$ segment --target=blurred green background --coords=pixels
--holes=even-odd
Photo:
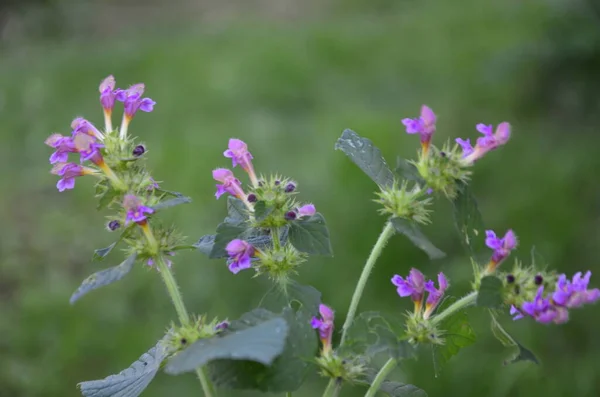
[[[329,222],[335,258],[313,258],[302,268],[299,281],[314,285],[337,311],[339,328],[363,264],[384,222],[373,201],[375,185],[332,145],[345,127],[373,139],[392,164],[397,154],[414,158],[419,139],[404,134],[400,118],[416,116],[424,102],[439,114],[435,143],[459,136],[475,138],[475,123],[511,121],[514,135],[509,144],[477,163],[472,183],[487,226],[502,232],[513,227],[521,240],[516,256],[528,263],[532,245],[552,267],[571,274],[579,270],[598,270],[600,200],[598,138],[600,111],[600,9],[595,1],[374,0],[120,1],[14,0],[0,5],[0,397],[77,396],[76,382],[101,378],[125,368],[156,342],[175,315],[157,274],[139,266],[123,281],[94,292],[70,307],[68,297],[88,274],[121,261],[116,251],[103,262],[91,263],[93,249],[108,245],[115,237],[104,230],[105,214],[95,211],[92,180],[79,179],[75,190],[59,195],[47,159],[51,151],[42,142],[52,132],[68,133],[71,119],[82,115],[102,126],[97,87],[103,77],[114,73],[119,87],[142,81],[157,104],[154,113],[137,115],[130,130],[148,144],[151,169],[164,187],[193,196],[193,203],[163,213],[194,240],[213,230],[225,214],[225,200],[215,201],[211,169],[229,164],[222,154],[231,136],[248,141],[258,172],[280,172],[299,181],[302,200],[313,201]],[[437,379],[429,356],[403,363],[395,378],[421,387],[432,396],[596,396],[600,394],[600,307],[573,310],[569,324],[546,327],[527,320],[513,323],[504,317],[504,325],[541,358],[541,366],[524,363],[502,367],[508,353],[491,335],[485,313],[470,310],[479,341],[456,356]],[[431,276],[442,270],[452,279],[452,295],[459,296],[469,289],[470,268],[452,225],[449,203],[439,200],[428,235],[449,257],[434,263],[401,236],[394,237],[371,277],[360,310],[380,310],[390,316],[401,316],[411,303],[398,298],[389,279],[415,265]],[[256,306],[269,284],[245,271],[234,277],[222,261],[211,261],[196,251],[177,255],[175,267],[189,310],[232,318]],[[159,374],[143,396],[199,396],[201,389],[192,375],[177,377]],[[319,396],[326,382],[314,375],[295,396]],[[365,390],[345,388],[341,396],[359,396]],[[226,396],[255,396],[244,392],[222,393]]]

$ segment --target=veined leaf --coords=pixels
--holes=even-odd
[[[539,365],[539,361],[533,352],[532,352],[526,348],[517,341],[503,328],[497,320],[494,314],[490,310],[491,322],[491,328],[494,335],[504,346],[515,350],[515,352],[510,359],[505,360],[504,365],[512,364],[521,361],[530,361]]]
[[[426,184],[420,175],[415,165],[402,158],[398,156],[396,165],[395,172],[401,176],[405,179],[417,182],[422,185]]]
[[[84,397],[138,397],[147,387],[154,377],[159,369],[162,362],[166,357],[166,351],[161,341],[158,344],[145,353],[135,362],[130,367],[116,375],[111,375],[104,379],[83,382],[78,385]]]
[[[446,256],[444,252],[435,247],[431,241],[426,237],[415,223],[402,218],[395,217],[390,220],[396,231],[404,235],[416,246],[422,250],[428,255],[430,259],[440,259]]]
[[[329,234],[324,217],[319,212],[314,215],[306,219],[297,220],[291,223],[288,234],[291,243],[299,251],[314,255],[321,255],[332,256],[333,252],[331,246]]]
[[[355,132],[349,129],[343,131],[342,135],[337,141],[334,148],[343,152],[376,183],[380,186],[391,186],[394,180],[394,176],[392,172],[389,168],[379,149],[368,139],[360,136]]]
[[[133,254],[123,261],[120,265],[113,267],[94,273],[83,281],[81,285],[73,294],[70,299],[70,303],[72,304],[84,295],[91,291],[113,283],[121,279],[130,272],[135,262],[136,254]]]
[[[155,210],[160,210],[182,204],[190,203],[192,200],[191,198],[184,196],[180,196],[182,197],[177,197],[163,201],[152,207]]]
[[[218,335],[208,339],[201,339],[176,355],[168,363],[164,371],[170,374],[178,374],[191,371],[212,361],[220,359],[237,360],[246,360],[266,365],[270,365],[283,351],[289,328],[287,322],[281,317],[272,317],[270,312],[266,314],[256,315],[255,311],[247,314],[245,319],[232,323],[225,335]]]
[[[473,196],[471,191],[468,185],[463,184],[459,188],[457,197],[453,200],[455,226],[459,234],[462,245],[464,246],[471,258],[480,264],[484,261],[483,257],[485,236],[485,229],[480,211],[479,211],[477,202]]]
[[[496,276],[486,276],[481,279],[481,282],[477,297],[476,305],[491,308],[495,308],[501,306],[503,302],[503,294],[502,296],[503,285],[502,281]]]
[[[248,218],[248,211],[245,205],[241,200],[237,198],[232,196],[228,196],[227,205],[228,216],[225,218],[224,222],[233,225],[239,225],[245,222]]]
[[[256,221],[259,222],[263,221],[272,211],[274,207],[267,207],[267,205],[265,201],[259,201],[255,203],[254,208],[254,213]]]
[[[391,397],[427,397],[427,393],[423,390],[413,385],[408,384],[404,384],[397,382],[385,380],[380,386],[379,391],[384,393]],[[371,385],[378,372],[373,369],[368,369],[366,373],[366,380],[363,384],[368,387]]]
[[[212,248],[209,255],[210,258],[222,258],[228,256],[225,249],[228,243],[237,238],[247,230],[244,226],[238,226],[226,223],[221,223],[217,228]]]

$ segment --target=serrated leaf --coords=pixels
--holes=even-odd
[[[392,172],[389,168],[379,149],[368,139],[360,136],[355,132],[349,129],[343,131],[342,135],[337,141],[334,148],[343,152],[377,184],[382,187],[385,186],[391,186],[394,180],[394,176]]]
[[[423,234],[418,225],[405,219],[396,217],[391,219],[392,224],[397,232],[404,234],[413,244],[425,252],[430,259],[440,259],[446,256],[444,252],[435,247],[431,241]]]
[[[459,187],[457,196],[453,201],[453,211],[455,226],[458,232],[462,244],[471,258],[480,264],[484,261],[483,256],[485,236],[485,229],[480,211],[479,211],[477,202],[472,193],[468,185],[463,184]]]
[[[237,198],[232,196],[228,196],[227,205],[228,216],[225,218],[224,222],[234,225],[239,225],[243,223],[247,220],[248,216],[247,208],[241,200]]]
[[[166,357],[166,351],[161,342],[145,353],[135,362],[130,367],[116,375],[111,375],[104,379],[83,382],[78,384],[83,396],[88,397],[138,397],[147,387],[154,377],[159,369],[162,362]]]
[[[384,353],[388,356],[398,360],[412,357],[416,354],[414,346],[408,343],[403,336],[404,330],[400,324],[394,324],[377,312],[370,311],[362,313],[355,318],[347,333],[347,335],[341,350],[342,354],[349,356],[357,356],[364,355],[371,358],[380,353]]]
[[[330,241],[329,232],[324,218],[319,212],[314,215],[306,219],[302,219],[291,222],[288,234],[289,239],[291,243],[297,250],[313,255],[321,255],[332,256],[333,253]]]
[[[120,265],[97,272],[85,279],[77,290],[73,294],[70,299],[70,303],[72,304],[83,296],[89,292],[99,288],[113,283],[121,279],[130,272],[135,262],[136,254],[133,254],[123,261]]]
[[[228,243],[237,238],[245,232],[246,228],[243,226],[238,226],[226,223],[221,223],[217,228],[212,248],[208,256],[213,259],[216,258],[222,258],[228,256],[225,249]]]
[[[272,211],[274,207],[267,207],[267,203],[263,201],[259,201],[255,203],[254,208],[254,213],[256,221],[259,222],[263,221]]]
[[[492,332],[497,339],[506,347],[516,350],[512,357],[504,361],[504,365],[512,364],[521,361],[530,361],[539,365],[539,361],[533,352],[532,352],[526,348],[517,341],[500,325],[493,313],[490,312],[491,320],[491,326]]]
[[[439,325],[439,329],[444,331],[443,336],[446,342],[442,345],[432,345],[433,351],[434,367],[436,376],[440,373],[443,366],[455,355],[463,348],[475,343],[476,336],[468,321],[467,314],[463,311],[455,313],[446,319]],[[452,299],[446,299],[444,306],[452,301]],[[444,310],[440,307],[440,311]]]
[[[424,185],[425,183],[423,179],[420,175],[415,165],[402,158],[398,155],[395,171],[398,175],[402,176],[404,179],[414,181]]]
[[[296,313],[289,307],[283,310],[283,315],[289,326],[290,331],[285,344],[285,349],[282,353],[269,367],[255,362],[223,360],[214,362],[209,366],[213,380],[217,386],[235,389],[251,389],[274,393],[292,391],[297,390],[301,385],[307,372],[311,365],[309,360],[314,357],[318,349],[318,341],[317,334],[310,324],[311,314],[301,309]]]
[[[152,207],[155,210],[161,210],[163,209],[172,207],[183,204],[189,203],[193,200],[189,197],[182,196],[180,197],[175,197],[175,198],[163,201]]]
[[[494,308],[501,306],[503,303],[503,296],[502,292],[503,288],[503,283],[498,277],[494,276],[486,276],[481,279],[480,287],[478,292],[476,304],[483,307]]]
[[[192,371],[212,361],[221,359],[236,360],[246,360],[267,365],[271,365],[275,358],[281,354],[284,348],[289,329],[288,323],[281,317],[274,317],[250,326],[244,323],[232,323],[229,328],[229,332],[222,336],[218,335],[208,339],[200,339],[184,350],[180,352],[169,361],[165,369],[167,373],[175,375]]]

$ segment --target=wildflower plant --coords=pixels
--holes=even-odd
[[[179,320],[168,325],[163,335],[157,335],[157,343],[127,369],[103,379],[79,383],[83,397],[139,396],[161,369],[172,375],[195,372],[205,396],[217,396],[219,388],[258,390],[289,395],[300,388],[308,372],[316,370],[330,381],[322,396],[338,396],[343,385],[365,387],[367,397],[380,391],[392,396],[425,395],[420,388],[386,380],[400,360],[414,357],[418,348],[432,347],[436,371],[461,349],[475,342],[475,336],[464,310],[474,305],[490,312],[493,333],[504,344],[517,352],[508,362],[539,360],[504,329],[496,316],[505,311],[515,320],[559,324],[568,321],[569,311],[600,300],[600,290],[589,286],[591,273],[577,273],[571,277],[516,260],[511,268],[506,263],[519,242],[513,230],[502,233],[486,230],[468,185],[477,161],[509,141],[511,130],[509,123],[501,123],[495,128],[479,123],[476,128],[482,134],[473,147],[468,139],[444,144],[440,149],[433,144],[438,116],[424,105],[418,118],[401,120],[409,134],[419,135],[421,144],[415,161],[398,160],[398,166],[393,172],[371,141],[348,129],[335,144],[378,185],[375,201],[381,205],[380,214],[386,217],[385,225],[366,262],[352,298],[336,347],[335,310],[322,302],[320,291],[293,280],[312,255],[333,255],[328,228],[316,205],[300,197],[298,181],[278,174],[261,173],[246,142],[232,137],[223,153],[223,163],[212,171],[215,199],[226,202],[227,215],[214,232],[191,244],[174,227],[161,222],[161,212],[173,206],[192,201],[183,194],[163,189],[145,165],[147,147],[129,134],[129,126],[138,111],[151,112],[157,103],[144,96],[144,84],[135,84],[126,89],[119,89],[111,75],[98,86],[105,120],[103,131],[83,117],[72,121],[70,135],[53,134],[45,141],[54,151],[50,157],[51,172],[59,177],[56,187],[61,192],[75,188],[76,177],[88,176],[96,180],[97,209],[108,211],[106,230],[118,234],[112,245],[95,251],[93,260],[104,260],[120,244],[126,257],[120,265],[102,270],[86,278],[70,299],[72,304],[89,292],[124,278],[139,263],[163,279]],[[447,198],[453,206],[457,230],[468,253],[474,272],[471,292],[457,300],[451,297],[450,278],[442,272],[427,275],[416,268],[401,269],[389,279],[399,296],[413,301],[413,310],[390,320],[375,312],[356,313],[372,269],[388,241],[396,234],[404,235],[433,260],[446,256],[423,233],[419,226],[433,222],[431,204],[438,198]],[[178,266],[176,257],[179,250],[194,250],[218,261],[234,277],[241,272],[253,272],[254,276],[268,279],[272,285],[263,300],[269,303],[253,309],[234,320],[227,320],[227,312],[215,318],[205,313],[188,313],[173,273]],[[113,127],[113,112],[118,102],[124,103],[120,127]],[[388,360],[379,368],[375,357],[383,355]],[[480,245],[487,245],[482,257]]]

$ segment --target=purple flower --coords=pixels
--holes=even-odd
[[[406,118],[401,121],[405,125],[407,134],[419,134],[424,153],[426,153],[433,135],[436,129],[436,116],[432,109],[425,105],[422,105],[420,117],[414,119]]]
[[[397,288],[397,292],[400,297],[405,297],[410,296],[415,303],[416,311],[420,310],[425,288],[425,279],[423,274],[419,270],[412,268],[409,273],[409,274],[405,279],[398,275],[394,275],[391,281]]]
[[[96,139],[100,140],[100,141],[104,139],[104,135],[90,122],[83,118],[80,117],[73,120],[71,124],[71,128],[73,129],[72,134],[74,137],[80,133],[88,135]]]
[[[307,204],[297,209],[297,217],[310,216],[308,217],[315,215],[316,211],[315,205],[311,204]]]
[[[327,352],[331,350],[331,342],[334,326],[334,314],[333,310],[324,304],[319,304],[319,310],[321,318],[313,317],[311,321],[311,325],[313,329],[318,329],[320,338],[323,346],[323,352]]]
[[[213,178],[217,181],[221,182],[223,184],[217,184],[216,186],[217,190],[215,194],[216,198],[219,199],[226,192],[240,199],[245,200],[246,196],[242,188],[241,183],[233,174],[230,170],[221,168],[213,170]]]
[[[476,128],[483,136],[478,138],[474,149],[470,146],[470,142],[461,140],[461,142],[457,141],[463,148],[463,157],[467,163],[473,163],[488,152],[497,148],[507,143],[510,138],[511,132],[511,128],[509,122],[501,122],[493,133],[493,125],[477,124]],[[468,142],[468,146],[463,145]]]
[[[246,143],[241,140],[233,138],[229,140],[228,149],[224,152],[224,156],[232,159],[232,165],[234,168],[239,165],[248,173],[254,186],[258,186],[258,181],[255,174],[252,162],[253,157],[249,151]]]
[[[543,297],[544,288],[542,285],[538,290],[534,300],[530,302],[525,302],[522,304],[521,313],[532,317],[537,321],[545,324],[553,322],[558,324],[568,321],[568,311],[566,308],[553,305],[550,300]]]
[[[99,149],[103,148],[105,146],[103,144],[97,143],[95,139],[91,136],[86,134],[80,133],[76,133],[73,139],[74,145],[77,151],[80,155],[80,160],[83,164],[83,162],[89,160],[95,164],[102,167],[104,166],[104,161]]]
[[[75,185],[75,177],[91,174],[96,172],[92,169],[88,168],[75,163],[61,163],[56,164],[51,171],[51,173],[62,177],[58,182],[56,186],[60,193],[64,191],[64,190],[73,189]]]
[[[591,290],[587,289],[591,275],[589,270],[583,277],[581,272],[576,273],[573,277],[572,281],[568,280],[565,274],[560,275],[556,285],[556,291],[552,294],[552,299],[555,304],[569,308],[576,308],[588,303],[594,303],[600,299],[600,290],[596,288]]]
[[[124,103],[125,113],[125,117],[129,119],[133,118],[138,109],[145,112],[151,112],[156,102],[149,98],[141,98],[146,87],[142,83],[133,85],[126,90],[118,89],[116,90],[115,95],[116,100]]]
[[[511,305],[510,311],[510,315],[513,316],[513,320],[515,321],[520,319],[524,317],[520,310],[519,310],[513,305]]]
[[[233,273],[236,274],[243,269],[247,269],[251,267],[251,257],[254,255],[255,251],[254,247],[246,241],[238,239],[234,239],[226,246],[226,250],[230,258],[229,270]]]
[[[46,139],[45,144],[57,150],[49,157],[50,164],[60,163],[59,162],[63,163],[68,161],[68,154],[73,152],[77,152],[72,138],[57,133],[52,135]]]
[[[154,264],[155,263],[153,258],[149,258],[147,261],[147,265],[152,267]],[[172,261],[168,259],[165,259],[165,263],[169,269],[172,265]],[[173,252],[169,252],[165,255],[173,256],[176,254]],[[159,270],[161,269],[157,268],[158,271],[161,271]]]
[[[102,105],[104,110],[109,113],[111,112],[114,106],[116,97],[115,84],[115,79],[111,74],[101,82],[99,87],[100,97],[100,101]]]
[[[511,251],[515,249],[518,243],[516,236],[512,230],[508,230],[503,238],[498,238],[493,230],[486,230],[486,238],[485,242],[488,247],[494,250],[492,257],[488,266],[488,272],[493,272],[500,264],[504,259],[510,255]]]
[[[424,288],[428,293],[428,297],[426,301],[426,307],[423,318],[427,320],[432,313],[440,302],[443,296],[445,291],[448,287],[448,282],[444,274],[440,272],[438,275],[438,283],[439,287],[437,290],[435,287],[434,282],[430,280],[426,282]]]
[[[126,214],[125,225],[126,225],[133,221],[141,225],[145,223],[147,218],[145,214],[151,214],[155,212],[152,208],[142,205],[140,199],[134,195],[129,194],[124,197],[123,207],[127,210]]]
[[[456,143],[462,147],[463,151],[462,157],[464,158],[468,156],[472,153],[473,153],[474,149],[471,144],[469,139],[464,140],[460,138],[456,138]]]

